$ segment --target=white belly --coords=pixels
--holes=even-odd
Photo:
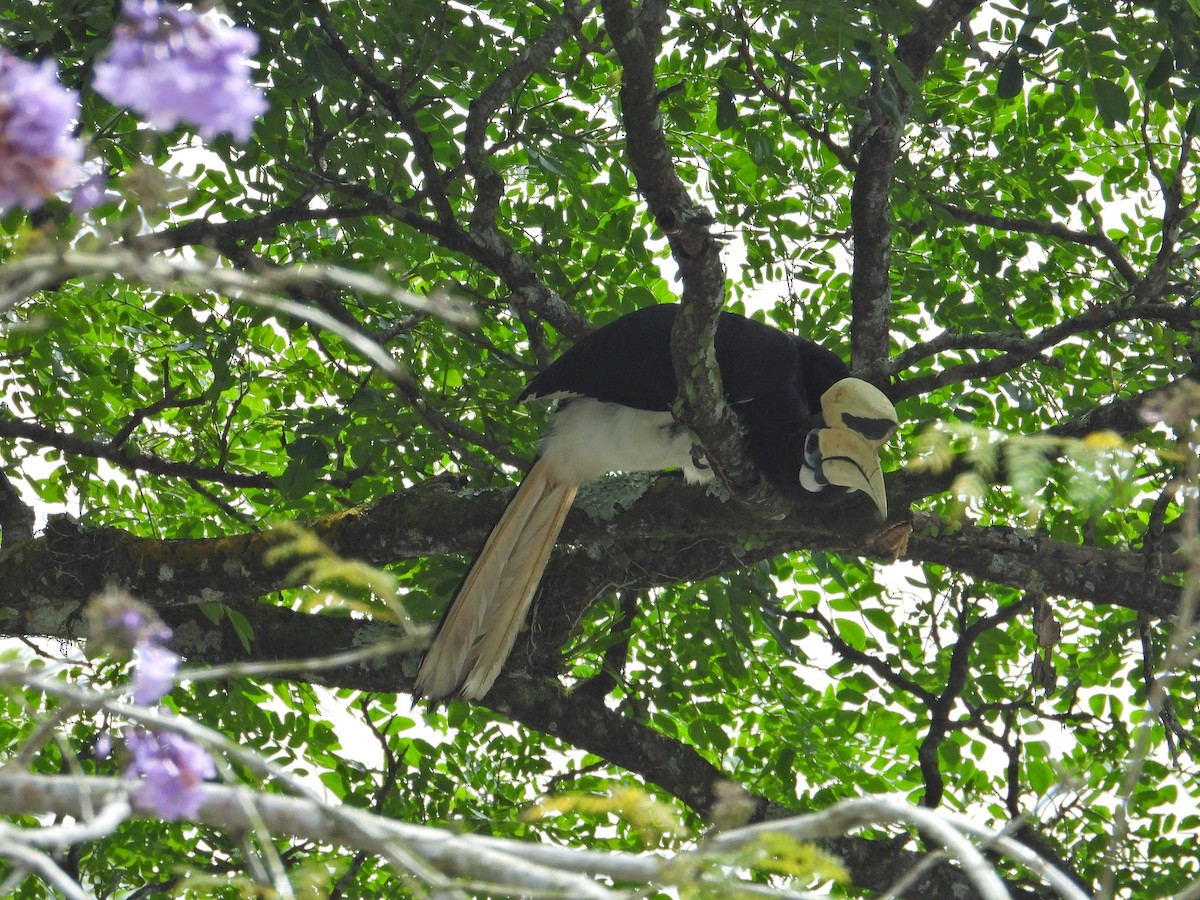
[[[548,432],[542,443],[542,459],[553,465],[560,477],[575,483],[583,483],[610,472],[656,471],[679,467],[689,482],[709,481],[712,477],[711,469],[693,462],[691,434],[676,423],[669,412],[641,410],[581,397],[563,405],[553,416]]]

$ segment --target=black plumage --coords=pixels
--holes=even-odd
[[[810,499],[813,495],[801,488],[796,476],[803,462],[805,434],[821,424],[820,397],[836,382],[850,375],[846,363],[834,352],[805,337],[785,332],[737,314],[722,312],[714,339],[724,394],[742,420],[750,459],[779,492],[793,499]],[[521,402],[542,398],[586,397],[648,411],[669,411],[678,393],[670,349],[671,332],[680,305],[664,304],[632,312],[584,337],[533,379],[518,398]]]

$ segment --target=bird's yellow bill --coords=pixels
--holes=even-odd
[[[831,484],[863,492],[870,497],[883,517],[887,517],[887,501],[882,470],[874,445],[858,434],[845,428],[823,428],[818,433],[822,472],[826,480]]]

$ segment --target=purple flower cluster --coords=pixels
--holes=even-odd
[[[249,138],[253,122],[267,107],[263,92],[251,83],[248,59],[257,51],[258,37],[248,29],[226,26],[159,0],[123,0],[123,20],[116,28],[110,46],[95,66],[95,89],[112,102],[134,109],[158,129],[170,129],[183,122],[194,124],[206,140],[226,130],[241,142]]]
[[[254,120],[268,107],[263,92],[251,82],[250,58],[257,49],[258,37],[247,29],[225,25],[212,17],[159,0],[123,0],[122,18],[105,53],[96,61],[94,88],[112,102],[132,108],[161,130],[190,122],[206,140],[226,131],[242,142],[249,138]],[[78,94],[61,86],[54,62],[34,63],[18,59],[0,48],[0,212],[15,207],[37,209],[47,197],[77,185],[82,178],[83,142],[73,133],[79,106]],[[103,198],[103,185],[92,179],[80,186],[72,205],[78,211]]]
[[[172,689],[180,662],[179,656],[165,646],[172,633],[151,608],[118,590],[111,590],[93,599],[86,612],[90,635],[89,650],[114,652],[123,655],[132,649],[134,674],[132,680],[135,703],[146,706],[155,704]]]
[[[135,646],[133,650],[134,667],[135,671],[133,681],[135,702],[141,705],[150,705],[156,703],[172,689],[180,661],[179,656],[159,644],[146,642]]]
[[[0,212],[16,206],[32,210],[38,208],[44,199],[73,185],[81,176],[82,142],[73,134],[78,107],[78,95],[59,84],[55,62],[47,61],[37,64],[18,59],[0,50]]]
[[[203,782],[216,774],[214,762],[205,750],[187,737],[171,732],[155,732],[139,728],[130,731],[126,736],[126,745],[131,755],[131,762],[126,774],[142,778],[142,782],[134,796],[135,802],[167,819],[190,818],[195,816],[203,800]]]
[[[206,751],[190,739],[172,732],[137,728],[129,731],[124,739],[131,759],[125,775],[142,780],[134,798],[137,803],[167,819],[195,816],[203,798],[202,782],[215,776],[215,765]],[[111,590],[92,601],[86,612],[91,638],[99,647],[124,651],[132,648],[134,671],[132,681],[135,702],[142,706],[155,704],[172,689],[180,662],[179,656],[165,646],[172,633],[152,609],[120,591]],[[111,750],[111,740],[104,734],[97,743],[97,755],[102,758]]]
[[[89,650],[94,648],[102,652],[116,652],[124,654],[142,644],[164,645],[171,637],[171,631],[161,620],[152,608],[116,588],[94,597],[85,610],[89,637]]]

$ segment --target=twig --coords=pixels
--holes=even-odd
[[[400,822],[363,811],[325,804],[313,798],[259,794],[246,788],[206,784],[197,822],[231,830],[247,828],[246,804],[250,803],[273,834],[297,836],[320,843],[362,847],[377,853],[383,846],[402,846],[445,873],[528,890],[556,890],[578,898],[609,898],[627,895],[604,888],[587,876],[600,875],[619,881],[655,885],[670,882],[670,870],[692,858],[721,860],[725,855],[756,846],[765,835],[783,834],[803,842],[838,837],[856,828],[898,825],[917,828],[941,844],[961,864],[983,900],[1006,900],[1008,894],[1002,881],[968,837],[1026,867],[1067,900],[1087,900],[1081,890],[1055,866],[1017,840],[977,824],[960,815],[914,807],[899,798],[874,797],[845,801],[821,812],[742,827],[710,836],[700,848],[675,855],[577,850],[552,845],[456,833]],[[111,778],[70,778],[38,775],[0,774],[0,811],[7,814],[39,811],[78,816],[81,804],[128,791],[133,785]],[[134,803],[134,813],[145,815]]]
[[[48,885],[58,890],[66,900],[94,900],[93,896],[62,870],[54,860],[47,854],[23,844],[0,839],[0,857],[5,857],[17,863],[17,868],[35,872],[45,880]],[[10,878],[1,888],[15,889],[20,880],[15,885]],[[14,876],[18,876],[20,872],[14,872]]]
[[[75,277],[120,275],[159,290],[195,295],[211,291],[270,311],[296,317],[336,333],[384,371],[395,376],[403,371],[396,361],[378,345],[319,310],[270,293],[290,288],[321,285],[376,294],[460,326],[472,324],[475,316],[469,307],[447,296],[421,297],[378,277],[333,265],[302,264],[252,273],[208,266],[193,261],[145,255],[112,246],[101,253],[63,249],[49,253],[31,254],[5,264],[0,270],[0,311],[7,309],[33,291]]]
[[[1100,230],[1084,231],[1073,229],[1059,222],[1022,219],[992,214],[970,209],[931,197],[930,203],[961,221],[998,230],[1056,238],[1063,241],[1097,249],[1106,257],[1128,285],[1132,286],[1140,280],[1140,275],[1130,262],[1124,257],[1116,243]]]
[[[17,419],[0,417],[0,437],[29,440],[41,446],[55,448],[75,455],[105,460],[123,469],[191,480],[217,483],[238,488],[254,488],[268,490],[274,487],[274,479],[264,474],[228,472],[223,469],[169,460],[135,451],[113,446],[108,442],[100,443],[59,432],[42,425]]]

